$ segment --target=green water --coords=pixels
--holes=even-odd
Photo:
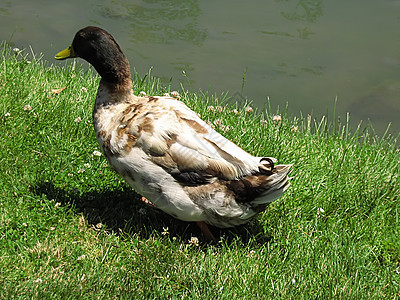
[[[4,1],[0,3],[0,39],[8,41],[14,47],[27,48],[31,45],[35,53],[43,53],[44,58],[56,64],[53,58],[54,54],[69,45],[76,31],[87,25],[96,25],[104,28],[114,35],[136,70],[143,75],[152,67],[154,75],[178,89],[180,83],[193,92],[199,89],[220,93],[229,90],[234,101],[252,100],[254,106],[263,108],[269,98],[272,108],[288,106],[291,114],[332,115],[334,102],[337,98],[337,113],[342,116],[349,112],[354,126],[362,119],[366,124],[369,119],[380,134],[392,122],[390,133],[397,135],[400,130],[400,0],[355,0],[351,1],[295,0],[265,0],[243,1],[234,0],[192,1],[181,0],[105,1],[52,1],[48,0],[32,1],[15,1]]]

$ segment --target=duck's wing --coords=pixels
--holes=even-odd
[[[142,129],[136,145],[141,147],[148,155],[150,160],[163,168],[178,180],[193,184],[210,181],[215,177],[228,180],[240,178],[258,171],[261,165],[260,159],[254,157],[221,135],[199,117],[183,103],[172,98],[162,97],[152,97],[152,101],[145,103],[145,113],[136,118],[135,126]]]

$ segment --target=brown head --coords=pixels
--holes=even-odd
[[[61,60],[69,58],[79,57],[90,63],[96,70],[103,79],[105,81],[112,84],[122,84],[128,80],[130,80],[130,73],[129,62],[113,37],[106,31],[98,27],[92,26],[88,26],[78,31],[75,36],[71,45],[64,50],[58,53],[55,57],[57,60]]]

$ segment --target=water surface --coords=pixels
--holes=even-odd
[[[96,25],[104,28],[114,35],[136,70],[143,75],[151,68],[156,76],[178,88],[180,83],[193,92],[199,89],[220,93],[229,90],[234,101],[251,100],[256,107],[264,108],[268,98],[273,108],[288,106],[291,114],[332,115],[335,98],[338,102],[337,111],[342,117],[349,111],[354,126],[361,120],[371,121],[379,133],[383,132],[388,123],[392,123],[391,132],[398,135],[400,127],[400,0],[355,0],[351,1],[295,0],[256,0],[250,1],[228,0],[199,1],[191,0],[93,1],[58,1],[42,0],[36,1],[18,0],[0,2],[0,39],[20,48],[27,48],[31,45],[35,53],[43,53],[45,59],[58,64],[65,64],[53,60],[54,54],[68,46],[77,30],[88,25]]]

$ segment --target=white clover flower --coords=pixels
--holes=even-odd
[[[93,155],[96,156],[100,157],[102,155],[100,151],[95,150],[94,152],[93,150]]]
[[[179,92],[175,91],[172,91],[171,94],[171,96],[179,100],[180,99],[180,95]]]
[[[169,234],[169,230],[168,232],[169,228],[167,227],[164,228],[163,226],[163,232],[160,234],[164,235],[168,235]]]
[[[82,87],[81,90],[81,91],[86,92],[87,92],[87,88],[86,87]]]
[[[252,113],[254,110],[251,106],[247,106],[245,109],[246,112],[248,113]]]
[[[31,111],[32,109],[32,107],[28,104],[29,105],[25,105],[23,109],[25,110],[23,111]]]
[[[191,237],[190,241],[189,239],[189,244],[196,246],[200,245],[199,244],[199,241],[197,237]]]
[[[279,115],[274,115],[272,119],[272,120],[276,122],[280,122],[282,119],[283,118]]]
[[[82,121],[81,117],[78,117],[74,119],[74,122],[78,123]]]

